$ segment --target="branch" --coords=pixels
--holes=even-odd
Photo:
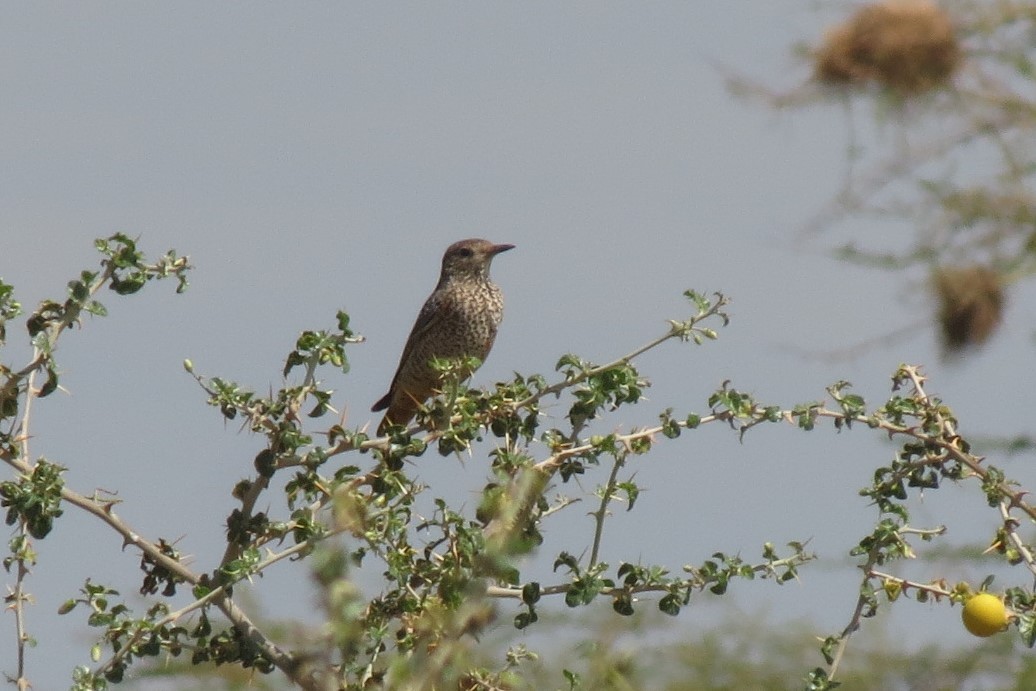
[[[158,629],[173,623],[194,611],[213,604],[222,609],[221,601],[230,602],[229,590],[233,585],[225,584],[214,589],[180,609],[170,613],[151,624],[150,628],[140,628],[107,660],[98,666],[93,672],[94,677],[101,676],[132,651],[133,647],[147,635]],[[315,540],[300,543],[278,553],[273,553],[254,568],[256,574],[278,562],[304,552],[312,547]],[[243,612],[235,608],[235,617],[245,627],[252,626]],[[294,664],[290,656],[281,656],[285,665]],[[340,530],[332,531],[321,539],[340,533]],[[261,646],[265,650],[270,647],[265,644]],[[234,620],[228,614],[228,619]],[[276,663],[277,659],[270,657]]]
[[[103,504],[62,486],[61,495],[63,500],[98,518],[122,536],[125,545],[132,545],[145,554],[154,562],[193,586],[201,584],[201,577],[177,560],[164,553],[158,545],[142,537],[114,513],[110,504]],[[214,602],[236,628],[255,645],[280,669],[294,681],[306,688],[314,688],[298,678],[298,666],[292,655],[275,645],[269,639],[232,600],[226,592],[214,596]],[[303,543],[264,562],[270,564],[303,550],[307,545]],[[31,473],[32,467],[19,459],[5,458],[6,462],[23,473]]]
[[[32,473],[32,466],[29,442],[31,438],[30,428],[33,404],[39,392],[35,387],[35,377],[41,366],[47,361],[49,354],[58,341],[61,335],[78,317],[78,310],[67,309],[59,322],[50,326],[46,332],[48,352],[35,344],[32,357],[22,369],[9,375],[0,394],[0,399],[4,399],[13,394],[11,387],[16,388],[22,379],[26,379],[24,404],[21,417],[11,424],[18,430],[13,436],[19,439],[18,458],[11,457],[6,453],[0,454],[0,458],[27,474]],[[17,566],[15,586],[7,599],[15,617],[17,648],[17,675],[15,683],[19,691],[32,687],[26,675],[26,646],[31,642],[25,626],[26,616],[24,605],[30,597],[25,590],[25,582],[30,572],[26,562],[31,553],[31,543],[25,520],[23,517],[19,522],[19,544],[15,559]],[[114,266],[109,266],[88,286],[88,294],[92,297],[107,283],[114,271]]]
[[[715,303],[684,322],[670,321],[671,328],[668,332],[634,350],[629,353],[606,364],[597,366],[549,386],[512,405],[516,409],[525,408],[549,395],[555,395],[592,377],[612,369],[630,364],[635,358],[671,339],[688,340],[701,332],[695,325],[713,316],[721,316],[726,324],[727,316],[720,310],[731,302],[721,294],[717,293]]]
[[[1031,573],[1036,577],[1036,560],[1031,550],[1017,534],[1017,529],[1019,525],[1019,521],[1009,514],[1011,506],[1015,504],[1003,500],[998,504],[1003,521],[1003,530],[1010,542],[1017,551]]]
[[[625,451],[615,454],[613,465],[607,482],[603,489],[598,510],[593,513],[595,524],[594,536],[589,563],[589,568],[597,564],[604,526],[605,519],[608,514],[607,509],[613,494],[619,469],[623,466],[626,456]]]
[[[13,609],[15,620],[17,644],[17,674],[14,681],[19,691],[26,691],[31,688],[31,684],[26,676],[26,646],[30,640],[26,630],[24,604],[31,597],[24,591],[24,582],[30,571],[26,564],[27,558],[23,551],[31,549],[25,519],[19,521],[19,536],[22,542],[19,548],[19,555],[17,559],[17,569],[15,586],[12,591],[5,599],[9,602],[8,609]]]
[[[788,557],[750,566],[753,573],[766,575],[775,574],[780,568],[797,566],[816,559],[815,555],[798,552]],[[599,590],[599,594],[607,596],[648,593],[672,593],[673,584],[660,584],[643,584],[626,587],[606,587]],[[488,585],[485,592],[486,596],[497,599],[511,599],[522,600],[524,591],[522,586],[514,586]],[[541,596],[562,595],[568,592],[572,586],[569,582],[542,587],[538,591]],[[710,583],[692,579],[685,579],[680,586],[701,590]]]
[[[904,591],[909,588],[924,591],[932,594],[938,597],[951,597],[954,593],[939,585],[931,583],[922,583],[905,579],[872,569],[867,572],[869,577],[881,579],[884,582],[890,582],[899,585]]]
[[[873,593],[868,592],[870,577],[870,571],[877,561],[881,552],[877,549],[873,549],[869,552],[867,562],[862,568],[865,574],[864,580],[860,587],[861,591],[852,615],[848,623],[839,636],[836,650],[829,663],[828,680],[834,680],[850,637],[859,627],[865,611],[870,604]]]

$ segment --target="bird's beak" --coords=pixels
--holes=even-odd
[[[512,244],[497,244],[492,246],[489,253],[492,257],[500,253],[513,249],[516,246]]]

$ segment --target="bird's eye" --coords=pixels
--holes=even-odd
[[[473,256],[473,250],[467,247],[463,247],[458,250],[458,255],[465,258]]]

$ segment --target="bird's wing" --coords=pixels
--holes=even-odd
[[[453,311],[453,301],[449,298],[442,295],[433,294],[426,301],[421,309],[408,337],[388,393],[371,410],[376,411],[387,407],[394,393],[397,382],[401,372],[416,344],[422,340],[428,332],[434,329],[437,323]]]

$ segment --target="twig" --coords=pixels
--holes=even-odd
[[[868,559],[865,565],[861,567],[865,575],[860,594],[849,622],[840,634],[838,644],[829,666],[828,679],[833,681],[851,636],[858,629],[864,612],[869,602],[868,594],[863,592],[868,586],[871,568],[876,564],[880,554],[879,550],[873,548],[868,555]]]
[[[549,395],[558,394],[562,391],[601,373],[626,365],[640,355],[655,348],[665,342],[674,338],[685,339],[694,329],[695,325],[711,317],[721,314],[720,310],[730,303],[729,299],[720,295],[714,304],[707,310],[682,323],[674,323],[668,332],[624,355],[606,364],[597,366],[579,373],[574,376],[549,386],[513,404],[515,409],[523,408]]]
[[[231,584],[225,584],[214,589],[180,609],[170,613],[153,623],[149,629],[139,629],[123,644],[117,652],[94,670],[94,676],[101,676],[132,650],[133,646],[146,635],[154,631],[174,622],[196,610],[217,602],[221,599],[230,600],[227,591]],[[255,573],[259,573],[278,562],[307,550],[318,540],[308,540],[277,553],[272,554],[255,566]],[[333,530],[324,535],[320,536],[319,541],[338,534],[342,530]]]
[[[599,594],[606,596],[611,596],[631,593],[635,594],[646,593],[671,593],[673,588],[673,584],[642,584],[629,587],[608,587],[600,589]],[[785,558],[751,566],[753,572],[766,574],[773,573],[780,568],[788,566],[797,566],[814,560],[815,556],[803,553],[793,555]],[[498,599],[523,599],[523,587],[491,585],[486,588],[486,596]],[[571,584],[564,583],[540,587],[539,592],[541,596],[561,595],[571,590]],[[701,582],[694,579],[687,579],[682,582],[682,586],[700,589],[704,587]]]
[[[558,503],[543,511],[538,515],[541,520],[570,506],[581,501],[581,498],[577,497],[561,497],[558,501]]]
[[[1011,543],[1018,552],[1030,572],[1036,577],[1036,560],[1030,549],[1018,535],[1017,530],[1019,523],[1010,513],[1010,509],[1013,503],[1009,504],[1006,500],[1001,500],[999,504],[999,508],[1003,521],[1003,526],[1004,532]]]
[[[594,536],[589,563],[589,567],[595,566],[598,561],[600,547],[602,539],[605,520],[608,514],[607,510],[614,491],[619,470],[624,464],[626,455],[624,451],[615,455],[613,465],[607,482],[603,489],[598,510],[593,513],[595,524]]]
[[[151,560],[188,584],[197,585],[201,582],[200,576],[180,562],[166,554],[154,543],[140,536],[115,514],[110,505],[97,502],[66,487],[62,487],[61,494],[63,500],[98,518],[122,536],[125,544],[132,545],[148,556]],[[291,655],[274,644],[225,593],[215,599],[215,604],[239,631],[248,638],[280,669],[294,681],[301,683],[297,678],[297,664]],[[23,473],[30,473],[33,468],[19,459],[6,458],[5,461]],[[278,559],[294,553],[289,550]]]
[[[25,582],[30,572],[26,563],[26,550],[31,549],[31,544],[25,519],[19,521],[19,531],[21,538],[17,560],[16,580],[11,599],[10,607],[14,612],[17,644],[17,670],[16,685],[20,691],[32,688],[26,674],[26,649],[29,639],[26,627],[26,614],[24,606],[29,597],[25,590]],[[29,425],[31,417],[31,404],[35,397],[34,382],[36,371],[35,369],[29,373],[26,385],[26,401],[19,429],[19,435],[21,442],[19,446],[20,460],[31,469],[29,446]],[[37,348],[33,356],[40,355]]]
[[[11,603],[8,607],[14,611],[17,643],[17,674],[15,682],[19,691],[25,691],[32,687],[26,675],[26,646],[30,637],[26,633],[24,603],[29,597],[24,590],[24,582],[29,573],[24,557],[18,557],[17,562],[17,571],[15,585],[12,592],[7,598]],[[27,549],[28,534],[24,518],[19,525],[19,531],[24,543],[20,547],[21,551]]]
[[[97,517],[122,536],[124,544],[132,544],[156,563],[187,583],[197,585],[201,578],[177,560],[165,554],[157,545],[142,537],[121,520],[113,511],[111,504],[102,504],[63,486],[61,490],[61,499]],[[20,445],[18,458],[6,453],[0,453],[0,459],[24,475],[30,475],[34,467],[29,455],[30,426],[32,403],[38,393],[34,385],[35,375],[49,358],[48,353],[36,345],[31,361],[20,370],[9,374],[4,388],[16,387],[21,380],[26,379],[24,410],[17,428]],[[298,676],[295,660],[275,645],[255,626],[244,612],[227,596],[226,591],[217,589],[212,596],[213,600],[238,630],[252,641],[272,661],[294,681],[308,688],[317,688]],[[24,577],[29,572],[21,558],[14,596],[14,605],[18,638],[18,689],[27,689],[30,685],[25,676],[24,649],[29,637],[25,634],[23,603],[26,598],[23,588]],[[66,309],[60,321],[49,326],[46,333],[49,349],[53,349],[60,337],[79,317],[81,310]],[[88,296],[93,296],[111,280],[116,268],[113,261],[105,261],[103,269],[88,286]]]
[[[899,585],[905,590],[911,588],[928,592],[940,597],[951,597],[953,593],[943,587],[930,583],[922,583],[902,578],[872,569],[867,572],[868,576],[880,579],[883,581],[895,583]]]
[[[576,446],[571,446],[560,450],[535,464],[534,468],[543,472],[552,472],[558,468],[562,462],[569,458],[582,455],[594,450],[594,444],[586,443]],[[626,434],[615,434],[614,437],[617,444],[628,445],[638,440],[657,436],[664,428],[660,425],[645,428]],[[732,415],[722,412],[701,417],[697,425],[702,425],[731,419]],[[687,428],[686,421],[673,421],[682,428]]]

